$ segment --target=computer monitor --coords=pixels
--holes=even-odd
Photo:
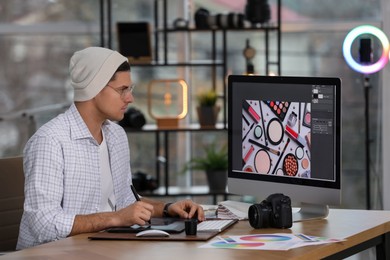
[[[293,205],[302,209],[293,215],[293,221],[326,217],[328,213],[328,205],[339,205],[341,201],[341,144],[340,140],[341,132],[341,80],[337,78],[308,77],[250,76],[232,75],[228,77],[228,154],[229,158],[228,177],[228,193],[243,195],[252,195],[259,199],[264,199],[269,195],[275,193],[282,193],[290,197]]]

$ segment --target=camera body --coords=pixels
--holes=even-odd
[[[152,191],[158,188],[158,184],[156,178],[155,178],[148,174],[140,171],[138,171],[132,174],[132,182],[134,186],[137,191]]]
[[[252,23],[252,25],[261,24],[265,23],[269,21],[271,17],[271,11],[269,3],[268,5],[268,0],[247,0],[247,3],[245,7],[245,13],[246,19]]]
[[[125,111],[124,117],[121,121],[117,122],[123,127],[128,127],[138,129],[140,129],[145,125],[146,121],[145,117],[141,111],[133,107],[129,107],[126,112]]]
[[[289,197],[284,195],[280,193],[276,193],[269,196],[259,204],[254,204],[250,206],[248,212],[248,216],[250,224],[253,228],[266,228],[270,227],[275,228],[288,228],[292,227],[292,214],[291,201]]]

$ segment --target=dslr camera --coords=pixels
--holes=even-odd
[[[129,107],[126,112],[125,111],[124,118],[120,121],[118,122],[120,126],[124,127],[128,127],[138,129],[140,129],[145,125],[146,121],[145,117],[141,111],[133,107]]]
[[[249,221],[251,226],[255,229],[272,227],[273,228],[288,228],[292,227],[292,214],[291,201],[289,197],[284,195],[280,193],[276,193],[269,196],[259,204],[254,204],[249,207],[248,214]]]

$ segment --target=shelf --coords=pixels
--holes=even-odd
[[[141,192],[142,195],[149,196],[213,196],[215,205],[217,196],[225,196],[225,201],[228,194],[227,192],[217,193],[210,193],[208,186],[182,187],[170,186],[169,163],[162,165],[159,161],[160,157],[165,158],[166,162],[170,162],[169,145],[169,138],[172,133],[197,132],[199,133],[211,131],[228,131],[227,118],[227,99],[226,95],[227,83],[226,77],[228,74],[228,41],[229,33],[263,33],[265,40],[264,48],[265,72],[267,76],[270,72],[270,66],[277,66],[277,74],[281,76],[281,0],[277,0],[277,17],[276,22],[273,21],[262,25],[245,28],[209,28],[201,29],[192,27],[188,28],[175,28],[167,24],[172,17],[168,17],[168,0],[154,0],[154,25],[151,30],[154,35],[154,45],[153,56],[155,60],[147,63],[130,63],[135,67],[206,67],[206,69],[210,69],[212,89],[217,90],[217,84],[221,84],[223,92],[221,96],[223,103],[223,120],[214,127],[205,128],[196,123],[190,124],[183,124],[187,121],[180,121],[178,127],[160,128],[155,124],[148,124],[139,129],[124,127],[125,131],[132,134],[147,133],[154,135],[155,141],[155,161],[156,177],[159,188],[152,192],[148,191]],[[170,36],[176,32],[182,41],[191,41],[191,37],[182,37],[184,33],[209,33],[211,44],[206,56],[207,60],[192,60],[180,61],[178,57],[177,60],[172,60],[170,54],[176,50],[170,46]],[[277,46],[276,60],[270,58],[270,34],[276,34]],[[100,38],[104,39],[104,33],[102,30]],[[197,46],[188,45],[192,48]],[[102,19],[101,24],[105,24]],[[223,74],[220,78],[218,74]],[[200,138],[195,134],[195,138]],[[161,178],[161,172],[164,178]],[[110,31],[108,36],[111,37]]]
[[[224,62],[219,60],[193,60],[195,61],[185,62],[173,62],[153,61],[149,63],[131,63],[131,66],[151,66],[149,67],[158,66],[181,66],[185,67],[190,66],[194,67],[199,66],[224,66]]]
[[[169,33],[178,32],[208,32],[229,31],[237,31],[235,32],[244,31],[249,31],[270,30],[279,30],[279,27],[275,25],[264,25],[259,27],[239,28],[211,28],[207,29],[191,28],[169,28],[163,29],[165,28],[160,28],[156,29],[156,32],[161,33],[165,33],[165,32]]]

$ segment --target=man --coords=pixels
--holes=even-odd
[[[204,220],[204,213],[201,207],[188,199],[168,204],[144,198],[138,201],[130,189],[131,183],[130,155],[126,133],[120,126],[112,121],[121,121],[129,103],[135,101],[132,92],[134,87],[127,58],[115,51],[98,47],[90,47],[74,53],[70,61],[70,68],[71,83],[74,89],[74,102],[67,111],[42,126],[29,140],[24,150],[25,194],[24,212],[21,223],[17,250],[86,232],[95,232],[116,226],[145,225],[151,217],[172,216],[179,216],[183,218],[192,218],[196,214],[200,221]]]

